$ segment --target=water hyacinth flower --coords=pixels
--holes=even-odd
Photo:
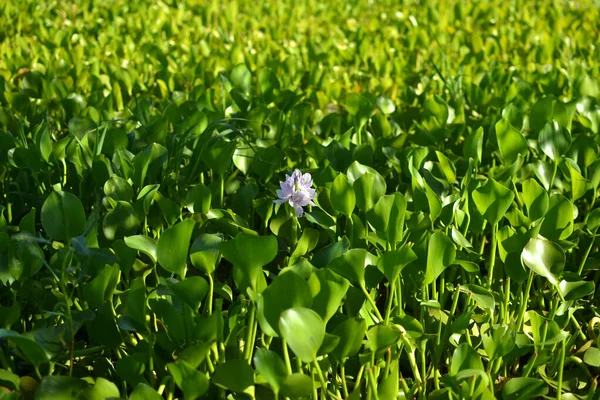
[[[310,173],[303,174],[299,169],[295,169],[291,175],[286,175],[286,180],[279,183],[281,188],[276,191],[279,198],[273,201],[276,203],[281,204],[287,202],[295,209],[295,214],[299,217],[303,216],[304,211],[303,207],[310,205],[315,207],[315,203],[312,201],[316,196],[316,192],[312,187],[313,181]]]

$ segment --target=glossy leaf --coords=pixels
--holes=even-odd
[[[157,245],[157,259],[159,263],[165,270],[178,275],[183,278],[185,274],[191,235],[195,225],[195,220],[187,219],[182,222],[166,230],[161,236]]]
[[[571,144],[571,136],[567,129],[562,127],[555,121],[550,121],[545,124],[539,134],[539,143],[542,151],[556,163],[562,155],[567,152]]]
[[[219,249],[224,257],[230,261],[239,272],[247,284],[254,290],[260,292],[265,288],[259,286],[262,285],[260,278],[264,279],[262,275],[262,267],[272,261],[275,257],[277,253],[277,239],[273,236],[254,236],[240,235],[233,239],[219,244]]]
[[[348,182],[346,176],[340,173],[333,182],[330,196],[333,207],[339,212],[347,216],[351,215],[355,207],[356,199],[352,186]]]
[[[549,280],[551,284],[558,285],[558,279],[565,265],[565,256],[564,252],[560,246],[548,240],[541,238],[534,238],[529,241],[523,250],[521,257],[523,264],[530,268],[535,273],[544,277]]]
[[[507,119],[503,118],[495,124],[497,143],[498,141],[498,146],[506,164],[511,164],[515,162],[519,154],[523,156],[527,155],[528,149],[527,141],[519,131],[513,127]]]
[[[283,337],[296,356],[305,363],[309,363],[313,361],[323,341],[325,334],[325,324],[320,316],[314,311],[307,308],[299,307],[295,307],[287,310],[282,313],[279,320],[279,328]],[[297,332],[304,332],[298,336]]]
[[[198,269],[208,274],[212,273],[215,269],[220,259],[219,245],[223,240],[223,236],[216,234],[209,234],[205,233],[197,237],[192,243],[190,251],[190,259],[193,266]]]
[[[478,210],[490,224],[496,225],[506,213],[514,200],[514,193],[502,185],[490,178],[485,184],[474,191],[472,195]]]
[[[42,225],[47,235],[56,240],[64,241],[74,237],[80,234],[84,231],[86,220],[85,212],[82,204],[79,198],[75,195],[71,193],[62,191],[53,191],[47,198],[42,206],[40,216]]]
[[[242,392],[254,384],[254,371],[246,361],[241,359],[231,359],[222,364],[219,364],[216,368],[212,380],[214,384],[225,389],[237,392]]]
[[[427,254],[427,267],[425,275],[425,284],[429,284],[435,281],[446,268],[454,262],[456,255],[456,250],[451,240],[443,232],[437,231],[430,236]]]
[[[258,349],[253,359],[256,369],[267,381],[276,394],[284,383],[287,376],[284,363],[280,356],[276,353],[270,350],[264,349]]]

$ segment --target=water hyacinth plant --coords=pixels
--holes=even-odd
[[[600,47],[597,43],[600,12],[596,0],[558,1],[542,8],[539,1],[312,1],[217,2],[124,0],[59,2],[52,0],[0,1],[0,236],[0,399],[243,399],[247,400],[358,399],[599,399],[600,360],[600,208],[597,200],[600,183]]]
[[[281,188],[277,190],[277,196],[280,198],[273,201],[278,204],[287,203],[294,208],[296,216],[301,217],[304,213],[303,207],[309,206],[315,206],[315,204],[312,200],[316,197],[316,192],[312,187],[313,181],[310,173],[302,174],[300,170],[295,169],[291,175],[286,175],[286,180],[279,183]]]

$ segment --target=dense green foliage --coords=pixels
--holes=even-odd
[[[262,2],[79,0],[71,2],[26,0],[0,2],[0,268],[0,399],[103,399],[107,398],[352,399],[527,399],[532,398],[595,399],[600,365],[600,251],[597,238],[600,214],[596,201],[600,179],[600,49],[598,1],[491,1],[441,0],[433,2],[276,0]],[[295,168],[311,173],[318,196],[300,219],[290,206],[273,204],[280,181]]]

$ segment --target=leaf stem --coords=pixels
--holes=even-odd
[[[548,191],[550,192],[552,189],[554,185],[554,181],[557,173],[558,164],[559,163],[555,161],[554,164],[553,171]]]
[[[418,384],[422,384],[422,379],[417,365],[415,356],[411,346],[406,336],[405,332],[401,332],[401,338],[405,348],[414,377]]]
[[[491,243],[490,258],[489,271],[488,280],[489,278],[488,284],[491,288],[493,277],[496,258],[497,246],[497,230],[498,226],[499,225],[495,224],[492,227],[492,236]]]
[[[558,372],[557,393],[557,400],[560,400],[562,395],[563,373],[565,357],[565,340],[561,341],[561,349],[560,362]]]
[[[596,235],[595,237],[596,230],[595,230],[590,243],[583,257],[578,269],[578,275],[581,275],[588,257],[593,247],[595,240]]]
[[[368,368],[367,371],[368,380],[369,384],[369,388],[371,389],[372,395],[375,400],[379,400],[379,397],[377,391],[377,383],[373,373],[373,368]]]
[[[395,288],[396,282],[399,278],[396,278],[395,280],[391,282],[389,287],[388,288],[388,294],[386,311],[385,316],[385,324],[388,325],[391,314],[391,310],[395,292]]]
[[[313,359],[313,364],[315,367],[318,374],[319,378],[322,388],[322,393],[325,393],[327,390],[327,386],[325,378],[316,358]]]
[[[370,304],[379,321],[384,321],[383,317],[379,311],[376,304],[373,299],[370,295],[365,286],[364,283],[360,283],[361,290],[362,290]]]
[[[342,387],[344,398],[347,398],[349,394],[347,386],[346,378],[345,373],[345,360],[341,362],[340,369],[340,373],[341,377]]]
[[[250,310],[249,319],[246,326],[247,331],[246,338],[244,346],[244,358],[250,363],[251,363],[253,351],[253,339],[255,319],[256,308],[253,303],[249,303]]]
[[[518,317],[516,324],[517,333],[522,327],[522,325],[525,313],[527,308],[527,304],[529,300],[529,295],[531,288],[534,275],[533,271],[530,271],[530,273],[527,281],[526,288],[524,292],[523,302],[522,302]]]
[[[287,345],[287,343],[283,338],[282,340],[282,346],[284,358],[285,363],[288,375],[290,375],[293,373],[291,365],[289,353]]]
[[[211,273],[208,274],[209,288],[208,297],[206,305],[206,309],[208,313],[208,315],[212,315],[213,308],[213,304],[214,286],[214,280]]]

